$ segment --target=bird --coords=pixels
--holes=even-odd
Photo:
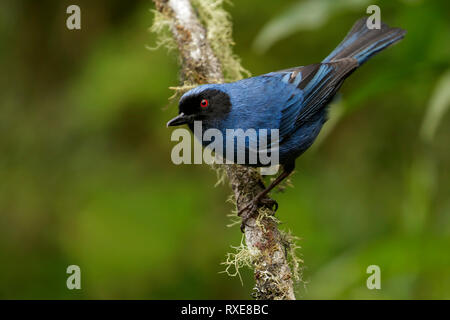
[[[228,83],[216,83],[200,85],[188,91],[180,98],[178,106],[179,114],[168,122],[167,126],[177,126],[185,124],[193,131],[194,121],[201,121],[203,131],[210,129],[217,129],[226,136],[227,129],[268,129],[278,129],[277,152],[279,152],[279,162],[283,170],[276,179],[238,212],[244,221],[258,204],[265,203],[278,206],[276,202],[267,197],[268,193],[292,173],[295,168],[295,160],[313,144],[327,118],[328,108],[346,78],[373,56],[404,38],[406,31],[400,28],[393,28],[382,22],[377,30],[368,27],[367,16],[356,21],[345,37],[327,57],[318,63],[286,69]],[[249,153],[249,141],[245,141],[244,150]],[[250,166],[263,166],[258,160],[255,164],[243,163]],[[237,162],[234,157],[231,162]],[[202,141],[205,147],[207,142]]]

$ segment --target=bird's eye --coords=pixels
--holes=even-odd
[[[209,103],[208,100],[204,99],[200,102],[200,106],[203,108],[206,108],[207,107]]]

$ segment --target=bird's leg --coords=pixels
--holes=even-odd
[[[241,232],[244,229],[246,221],[251,217],[253,213],[257,211],[258,204],[262,203],[263,204],[271,207],[275,206],[275,212],[278,208],[278,204],[274,199],[265,198],[266,195],[286,178],[287,178],[294,169],[294,163],[289,165],[283,165],[283,171],[266,189],[261,192],[253,199],[246,205],[238,211],[238,216],[242,217]]]
[[[238,212],[238,216],[242,216],[243,213],[249,209],[252,205],[261,203],[269,205],[274,203],[277,208],[278,206],[274,200],[266,198],[264,198],[268,193],[280,183],[287,177],[288,177],[291,172],[288,172],[284,170],[267,188],[258,194],[243,208]]]

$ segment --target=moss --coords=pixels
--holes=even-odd
[[[162,13],[156,10],[150,10],[154,13],[153,25],[149,28],[150,32],[155,33],[157,37],[156,46],[153,47],[147,46],[147,49],[152,50],[156,50],[163,47],[170,51],[177,49],[177,45],[174,39],[170,29],[172,25],[172,21],[170,17],[169,13],[166,12]]]
[[[169,98],[170,101],[177,100],[186,92],[198,86],[198,84],[191,84],[190,82],[186,81],[185,81],[183,85],[179,86],[172,86],[168,88],[174,91],[174,94],[171,96]]]
[[[284,297],[284,292],[287,292],[283,285],[275,275],[267,269],[259,267],[255,264],[255,280],[256,280],[252,295],[256,300],[282,300]]]
[[[274,216],[274,212],[268,208],[262,207],[258,209],[258,215],[255,222],[256,226],[258,226],[265,234],[267,231],[263,222],[264,221],[270,220],[277,224],[279,224],[280,221]]]
[[[225,183],[227,180],[227,175],[226,171],[225,166],[221,164],[217,164],[213,163],[212,165],[211,163],[211,168],[216,171],[217,179],[217,183],[216,181],[215,187],[225,184]]]
[[[290,230],[288,232],[280,230],[280,233],[282,238],[282,242],[285,249],[286,255],[288,262],[294,281],[298,283],[303,282],[302,277],[302,266],[304,261],[298,256],[296,250],[302,248],[298,244],[299,238],[291,234]]]
[[[229,13],[223,9],[223,4],[227,1],[221,0],[193,0],[192,2],[197,11],[199,17],[201,21],[205,26],[207,31],[207,38],[210,45],[215,54],[221,63],[224,74],[224,78],[226,82],[235,81],[250,76],[250,72],[245,69],[241,66],[240,59],[233,53],[232,48],[234,43],[232,39],[232,25]]]
[[[214,53],[221,63],[224,74],[224,78],[226,82],[237,81],[251,74],[241,66],[240,59],[233,53],[232,48],[234,44],[232,37],[232,24],[229,14],[223,8],[224,0],[193,0],[192,4],[198,15],[200,20],[204,25],[207,31],[207,39]],[[165,9],[161,12],[157,10],[152,10],[154,17],[152,25],[149,30],[157,35],[156,45],[153,47],[147,46],[147,49],[154,50],[164,47],[171,51],[177,49],[177,45],[171,31],[173,24],[172,13],[169,9]],[[186,81],[180,86],[170,87],[175,92],[168,100],[176,100],[184,93],[198,85],[198,83],[203,83],[205,79],[196,79],[196,76],[200,73],[191,71],[197,83]],[[190,75],[185,75],[188,79]],[[164,5],[163,8],[168,8]]]
[[[227,253],[225,261],[220,264],[225,265],[225,270],[220,273],[225,273],[229,276],[234,277],[238,276],[243,285],[243,281],[240,273],[240,269],[244,267],[252,268],[254,261],[258,259],[261,254],[259,250],[255,249],[250,249],[244,242],[244,234],[241,239],[240,245],[236,247],[230,246],[236,251],[233,253]]]
[[[230,219],[230,223],[226,225],[226,226],[230,228],[239,225],[240,227],[241,223],[241,218],[237,216],[237,213],[238,211],[236,207],[236,200],[234,194],[230,194],[230,195],[226,201],[227,203],[231,203],[235,208],[231,213],[227,214],[227,217]]]

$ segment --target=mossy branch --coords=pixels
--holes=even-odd
[[[242,68],[239,60],[232,52],[231,23],[227,12],[222,8],[223,0],[192,0],[195,10],[189,0],[153,0],[156,6],[155,19],[152,29],[160,36],[158,44],[178,49],[181,63],[181,92],[183,87],[207,83],[220,83],[226,81],[236,81],[249,73]],[[288,255],[295,251],[294,238],[278,230],[278,222],[274,217],[274,212],[264,207],[256,208],[255,218],[251,218],[246,222],[245,233],[246,244],[238,247],[238,253],[229,255],[225,263],[228,267],[232,264],[238,269],[242,266],[250,265],[254,268],[255,284],[253,295],[256,299],[295,299],[293,284],[299,273],[299,259],[295,258],[288,259]],[[225,171],[233,191],[233,197],[237,208],[242,208],[265,188],[258,170],[238,165],[225,165]],[[236,270],[232,275],[238,275],[240,270]],[[167,31],[171,33],[173,38],[169,37]],[[288,260],[291,261],[292,269]]]

